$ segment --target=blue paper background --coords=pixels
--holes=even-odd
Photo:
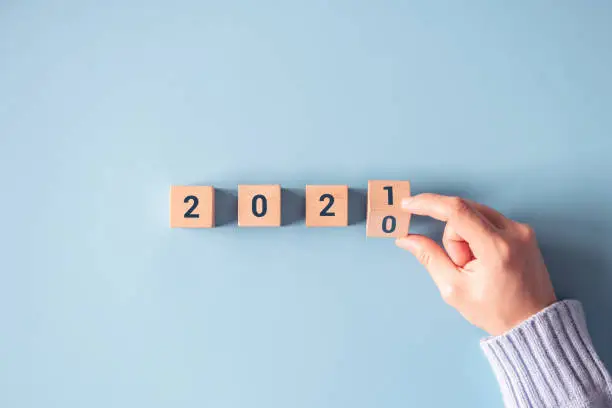
[[[611,2],[343,1],[30,1],[0,1],[0,278],[0,407],[264,407],[501,407],[500,391],[477,343],[482,334],[441,301],[431,279],[410,255],[395,248],[391,240],[366,240],[364,223],[341,229],[306,229],[301,221],[279,229],[238,229],[232,224],[212,230],[169,230],[168,195],[171,184],[212,184],[232,192],[238,183],[280,183],[299,195],[305,184],[340,183],[363,189],[368,179],[410,178],[414,190],[459,194],[484,202],[535,227],[559,294],[584,301],[594,342],[607,363],[611,365],[612,213],[612,46]],[[415,218],[411,231],[440,235],[440,224]]]

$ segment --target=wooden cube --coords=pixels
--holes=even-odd
[[[368,180],[368,211],[375,210],[385,210],[391,208],[400,209],[402,199],[410,196],[410,185],[409,181],[372,180]]]
[[[340,227],[348,225],[348,185],[307,185],[305,190],[306,194],[306,218],[305,222],[307,227]]]
[[[408,232],[410,218],[410,214],[401,210],[401,203],[402,199],[410,196],[410,183],[406,181],[378,180],[369,180],[368,185],[367,208],[366,235],[370,237],[396,237],[405,236]]]
[[[281,226],[281,189],[279,184],[274,185],[238,185],[238,225],[241,227],[277,227]]]
[[[392,209],[394,210],[377,210],[371,211],[367,214],[366,231],[366,236],[371,237],[383,237],[394,238],[406,236],[408,233],[411,214],[404,211]]]
[[[214,188],[211,186],[172,186],[170,192],[170,228],[211,228],[215,226],[214,211]]]

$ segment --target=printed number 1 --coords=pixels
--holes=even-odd
[[[386,186],[382,188],[387,191],[388,195],[388,200],[387,198],[388,204],[389,205],[393,205],[393,197],[392,186]]]

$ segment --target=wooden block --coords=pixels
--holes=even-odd
[[[306,227],[340,227],[348,225],[348,185],[306,185]]]
[[[214,211],[214,188],[211,186],[172,186],[170,192],[170,228],[211,228],[215,226]]]
[[[367,208],[366,235],[369,237],[396,237],[405,236],[408,232],[410,218],[410,214],[406,213],[401,210],[401,202],[403,198],[410,196],[410,183],[406,181],[378,180],[369,180],[368,185]]]
[[[372,180],[368,180],[368,212],[373,210],[400,209],[401,201],[404,198],[410,196],[410,185],[409,181]]]
[[[402,210],[373,210],[367,214],[366,231],[366,236],[371,237],[402,237],[408,234],[410,219],[410,213],[403,212]]]
[[[279,184],[274,185],[238,185],[238,225],[241,227],[277,227],[281,226],[281,189]]]

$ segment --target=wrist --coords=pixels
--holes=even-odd
[[[556,299],[554,299],[549,302],[537,305],[532,305],[529,307],[525,307],[520,315],[517,315],[513,320],[509,321],[502,331],[499,332],[495,335],[501,335],[508,332],[513,329],[528,321],[538,314],[545,310],[552,305],[556,303]]]
[[[518,300],[512,303],[523,305],[519,308],[513,307],[512,313],[500,313],[498,314],[506,317],[497,320],[496,324],[492,325],[485,329],[489,335],[494,336],[502,335],[517,327],[557,302],[557,298],[553,295],[546,300],[536,302],[523,299]]]

